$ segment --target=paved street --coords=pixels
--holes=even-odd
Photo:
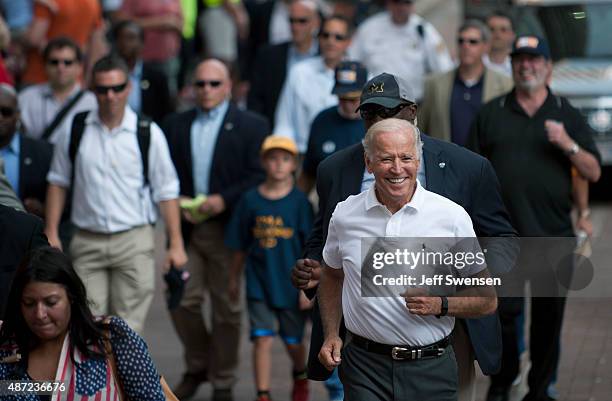
[[[557,388],[563,401],[611,401],[612,395],[612,287],[609,287],[609,298],[601,299],[569,299],[563,333],[562,352]],[[182,370],[181,348],[172,327],[163,302],[161,290],[158,290],[146,327],[145,337],[159,370],[164,374],[171,385],[175,384],[180,378]],[[612,258],[612,250],[610,246],[612,235],[612,207],[595,206],[592,211],[596,237],[593,243],[593,264],[595,268],[595,280],[610,276],[610,262]],[[276,341],[273,353],[273,373],[272,394],[275,400],[289,400],[291,367],[280,342]],[[247,326],[245,321],[241,346],[241,361],[239,371],[239,380],[235,388],[236,401],[251,401],[254,397],[255,391],[250,367],[251,363],[251,349],[247,336]],[[320,383],[313,383],[311,401],[327,400],[325,389]],[[210,396],[210,385],[203,385],[194,399],[200,401],[208,400]],[[479,400],[483,400],[487,385],[487,379],[479,376],[478,385]],[[525,392],[524,381],[513,389],[513,401],[518,400]],[[160,255],[163,242],[160,238]]]

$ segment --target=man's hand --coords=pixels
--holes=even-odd
[[[240,282],[239,278],[235,277],[234,275],[230,275],[228,283],[228,289],[230,301],[235,304],[239,302],[240,296]]]
[[[319,262],[313,259],[298,259],[295,266],[292,270],[291,279],[294,286],[295,287],[303,290],[315,287],[319,282],[321,271],[321,266]]]
[[[590,216],[579,216],[577,220],[576,221],[576,229],[584,231],[589,236],[587,237],[592,237],[593,233],[593,224],[590,218]]]
[[[418,315],[437,315],[441,313],[442,302],[439,296],[430,296],[426,290],[419,288],[408,288],[405,292],[399,295],[405,298],[405,303],[408,310],[411,314]]]
[[[26,211],[37,216],[44,218],[45,212],[45,208],[43,204],[37,199],[33,198],[26,198],[23,202]]]
[[[220,194],[208,195],[205,202],[203,202],[199,209],[200,212],[208,214],[210,216],[215,216],[225,211],[226,207],[225,202]]]
[[[326,339],[318,355],[319,361],[324,365],[327,370],[331,371],[335,368],[340,365],[341,361],[341,351],[343,343],[339,336],[334,336]]]
[[[555,145],[565,152],[569,151],[572,146],[574,142],[569,136],[566,131],[563,123],[553,120],[547,119],[545,122],[545,128],[549,142]]]
[[[183,244],[173,246],[169,247],[167,251],[165,261],[163,265],[163,269],[164,273],[167,272],[172,265],[178,269],[182,269],[188,260]]]
[[[184,209],[181,208],[181,215],[183,219],[192,224],[196,224],[191,214],[188,210]],[[180,196],[179,199],[179,208],[181,203],[185,201],[189,202],[193,200],[193,198],[185,196]]]
[[[53,230],[45,229],[45,234],[47,237],[50,246],[57,248],[63,251],[62,244],[58,234],[57,230]]]

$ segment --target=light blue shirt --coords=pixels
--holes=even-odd
[[[207,112],[198,109],[198,114],[192,125],[190,134],[193,168],[194,185],[196,194],[209,194],[210,173],[214,151],[221,125],[229,106],[229,101],[225,100],[221,104]]]
[[[374,175],[368,172],[367,168],[365,168],[362,180],[361,187],[361,192],[363,192],[369,188],[375,180]],[[420,184],[425,188],[426,188],[425,162],[421,154],[421,161],[418,168],[417,173],[417,178]]]
[[[33,20],[33,0],[0,0],[0,7],[2,10],[7,24],[11,30],[25,30]]]
[[[141,87],[142,71],[143,65],[142,61],[138,61],[135,65],[129,76],[132,88],[129,94],[128,101],[129,106],[138,114],[141,112],[142,101],[141,98]]]
[[[20,134],[16,132],[10,143],[5,147],[0,150],[0,156],[4,161],[4,166],[5,174],[15,193],[19,195],[19,169],[20,165],[19,161],[20,157]]]
[[[317,55],[318,51],[318,41],[313,39],[310,49],[304,54],[298,53],[294,45],[292,43],[289,47],[288,52],[287,63],[287,67],[286,71],[289,71],[293,65],[297,63],[313,56]]]

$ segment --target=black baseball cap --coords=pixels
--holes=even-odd
[[[520,36],[514,41],[511,56],[514,56],[520,54],[530,54],[543,57],[546,59],[551,59],[550,49],[547,43],[543,38],[533,35],[526,35],[524,36]]]
[[[356,97],[360,96],[363,87],[367,80],[367,70],[361,63],[354,61],[343,61],[335,68],[335,84],[333,88],[332,93],[340,96],[354,93]]]
[[[404,103],[416,103],[413,88],[406,80],[394,75],[386,73],[382,73],[368,81],[363,88],[360,103],[360,107],[366,104],[374,104],[382,106],[386,108],[394,108]]]

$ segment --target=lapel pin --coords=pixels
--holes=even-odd
[[[27,156],[24,160],[24,164],[28,166],[32,164],[32,159],[28,157]]]
[[[225,130],[232,130],[234,126],[233,123],[229,122],[225,124]]]
[[[145,90],[149,89],[150,85],[149,81],[145,79],[140,82],[141,89]]]
[[[439,164],[439,168],[443,169],[444,167],[445,169],[446,163],[444,162],[440,162]]]

